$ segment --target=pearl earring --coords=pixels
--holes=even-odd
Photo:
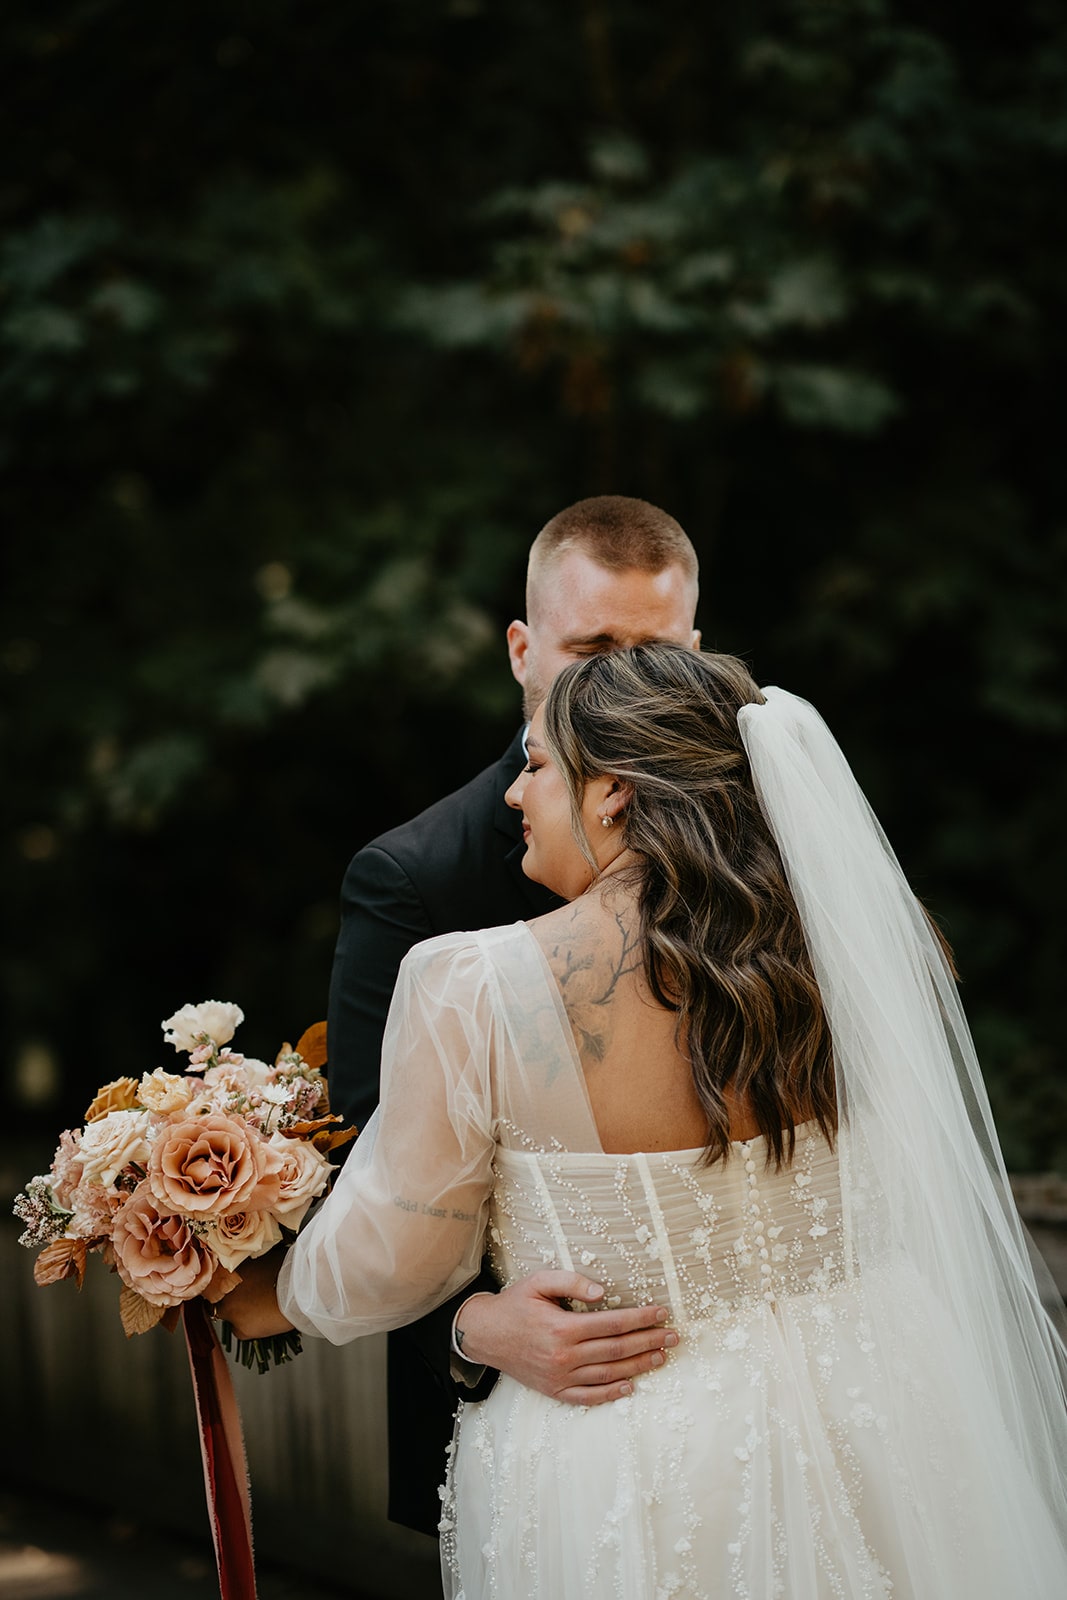
[[[603,828],[609,828],[613,826],[614,819],[611,817],[606,815],[601,819]]]

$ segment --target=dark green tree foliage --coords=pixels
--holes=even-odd
[[[839,733],[914,880],[954,942],[1011,1163],[1067,1167],[1067,1121],[1057,980],[1062,957],[1065,529],[1059,393],[1067,277],[1061,216],[1067,128],[1067,26],[1058,6],[1027,0],[992,21],[960,8],[836,0],[702,7],[624,1],[293,5],[13,3],[3,16],[8,134],[0,151],[0,485],[6,940],[2,1054],[12,1095],[33,1091],[32,1046],[45,1045],[61,1066],[60,1095],[40,1115],[76,1115],[97,1080],[163,1063],[157,1020],[183,1001],[217,993],[246,1007],[246,1045],[262,1053],[324,1012],[338,883],[352,849],[475,771],[509,733],[518,707],[499,632],[520,609],[524,551],[545,516],[581,495],[609,490],[645,495],[678,514],[703,556],[705,637],[814,699]]]

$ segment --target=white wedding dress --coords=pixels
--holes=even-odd
[[[385,1038],[382,1103],[327,1203],[298,1239],[278,1282],[283,1309],[300,1329],[340,1341],[420,1316],[471,1281],[486,1243],[502,1284],[544,1266],[579,1270],[605,1285],[609,1305],[665,1304],[681,1339],[661,1369],[636,1379],[633,1397],[585,1410],[551,1400],[502,1376],[486,1401],[461,1407],[444,1490],[441,1551],[451,1600],[867,1600],[1063,1600],[1067,1593],[1067,1530],[1062,1521],[1063,1461],[1049,1463],[1032,1374],[1008,1368],[982,1332],[961,1323],[949,1269],[944,1287],[922,1272],[923,1250],[906,1251],[880,1209],[877,1170],[844,1129],[835,1154],[813,1124],[798,1129],[793,1163],[775,1171],[759,1138],[732,1147],[729,1161],[703,1166],[700,1151],[611,1155],[602,1151],[561,995],[533,934],[522,925],[447,936],[417,946],[404,963]],[[914,1156],[935,1162],[941,1129]],[[1049,1438],[1063,1438],[1062,1419],[1051,1419]]]

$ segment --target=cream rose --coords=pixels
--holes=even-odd
[[[159,1114],[166,1114],[186,1109],[195,1093],[199,1093],[199,1084],[189,1078],[167,1072],[161,1068],[157,1068],[151,1074],[146,1073],[142,1076],[138,1089],[138,1097],[142,1105],[152,1112]]]
[[[111,1234],[118,1272],[124,1283],[154,1305],[166,1307],[176,1306],[202,1293],[215,1273],[217,1263],[213,1253],[191,1231],[182,1217],[160,1210],[143,1184],[122,1206],[114,1218]]]
[[[243,1012],[233,1003],[207,1001],[197,1005],[187,1004],[161,1024],[166,1042],[174,1045],[176,1050],[192,1052],[206,1035],[217,1047],[227,1044],[244,1018]]]
[[[299,1228],[313,1200],[324,1191],[333,1168],[331,1162],[309,1142],[287,1138],[284,1134],[276,1132],[269,1141],[270,1147],[278,1152],[282,1160],[280,1195],[273,1207],[273,1214],[285,1227],[295,1230]]]
[[[208,1235],[207,1241],[216,1257],[228,1271],[235,1271],[247,1259],[263,1254],[281,1240],[281,1229],[270,1212],[249,1210],[228,1214],[219,1218],[216,1228]]]
[[[78,1154],[82,1167],[82,1180],[94,1181],[109,1186],[126,1166],[133,1162],[143,1165],[148,1159],[149,1149],[147,1137],[149,1114],[145,1111],[118,1110],[91,1122],[84,1129]]]
[[[204,1218],[215,1218],[244,1209],[272,1209],[280,1192],[281,1158],[243,1122],[217,1111],[205,1116],[188,1116],[168,1124],[160,1132],[152,1148],[148,1170],[149,1184],[158,1201],[174,1210]]]

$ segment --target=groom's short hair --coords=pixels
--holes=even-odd
[[[555,557],[575,548],[609,571],[637,570],[655,574],[677,564],[696,590],[698,579],[698,560],[694,547],[677,521],[663,510],[644,500],[624,496],[606,495],[584,499],[556,514],[541,530],[530,549],[527,583],[527,616],[537,582]]]

